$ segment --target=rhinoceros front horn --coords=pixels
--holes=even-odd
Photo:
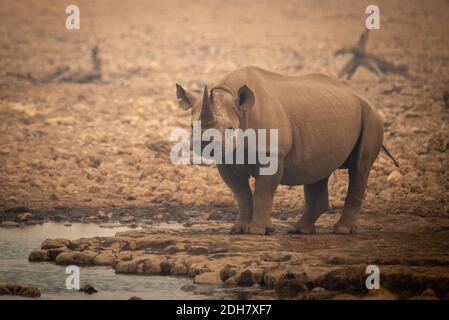
[[[210,99],[209,98],[207,86],[205,86],[203,97],[203,101],[202,108],[200,116],[202,123],[207,126],[208,125],[213,125],[215,122],[215,117],[211,107]]]

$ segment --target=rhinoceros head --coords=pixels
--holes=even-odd
[[[226,129],[235,129],[244,127],[245,113],[254,102],[254,95],[250,89],[245,85],[243,86],[235,93],[226,87],[222,86],[213,87],[210,91],[205,87],[202,94],[188,92],[178,84],[176,84],[178,105],[185,110],[191,110],[192,115],[191,120],[193,129],[194,122],[200,121],[201,127],[201,133],[209,129],[215,129],[219,131],[224,140]],[[202,141],[202,149],[211,141]]]

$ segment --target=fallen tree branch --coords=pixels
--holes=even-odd
[[[102,76],[101,67],[102,63],[99,54],[99,47],[98,43],[91,49],[92,71],[85,71],[79,70],[75,71],[71,71],[70,67],[66,66],[58,67],[55,71],[40,78],[38,78],[29,72],[25,73],[18,73],[8,72],[7,75],[10,76],[17,77],[15,78],[26,80],[34,84],[55,83],[62,83],[66,82],[73,83],[90,83],[102,80]]]
[[[357,45],[350,47],[343,47],[335,52],[335,56],[348,54],[352,54],[352,57],[339,73],[338,77],[340,78],[345,76],[349,81],[360,66],[375,74],[382,79],[387,74],[397,74],[405,77],[412,78],[408,72],[408,68],[405,64],[396,65],[372,54],[366,53],[366,45],[368,38],[369,30],[366,30],[360,37]]]

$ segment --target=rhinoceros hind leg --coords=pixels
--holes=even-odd
[[[383,126],[382,121],[378,114],[367,103],[363,103],[362,120],[362,126],[361,135],[357,144],[347,161],[349,176],[349,182],[347,194],[345,199],[344,208],[340,219],[334,227],[334,232],[338,234],[343,234],[356,233],[356,220],[361,208],[368,181],[368,177],[373,164],[378,155],[383,144]]]
[[[337,234],[345,235],[350,234],[356,234],[357,232],[357,227],[355,224],[351,225],[349,225],[337,223],[338,224],[334,225],[334,233]]]
[[[344,208],[340,218],[338,222],[334,226],[334,233],[339,234],[347,234],[356,233],[356,223],[357,217],[360,211],[366,188],[369,174],[369,168],[361,171],[356,167],[349,167],[349,184],[347,194],[345,199]]]

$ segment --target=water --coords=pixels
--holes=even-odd
[[[48,238],[61,238],[73,240],[83,237],[106,236],[114,236],[116,232],[125,231],[129,228],[122,227],[110,229],[102,228],[95,224],[74,223],[69,227],[59,223],[46,223],[41,225],[25,226],[18,228],[0,228],[0,284],[10,283],[25,286],[34,286],[39,288],[41,292],[41,299],[127,299],[132,296],[137,296],[143,299],[218,299],[229,298],[229,294],[223,289],[211,286],[199,286],[205,294],[197,294],[181,290],[181,286],[193,283],[192,279],[180,277],[158,276],[117,275],[111,267],[80,267],[80,281],[81,285],[89,283],[95,287],[99,292],[92,295],[88,295],[72,290],[66,289],[65,282],[67,277],[64,266],[59,266],[49,263],[28,263],[28,255],[32,250],[39,249],[42,242]],[[17,296],[0,296],[0,299],[23,299]]]

